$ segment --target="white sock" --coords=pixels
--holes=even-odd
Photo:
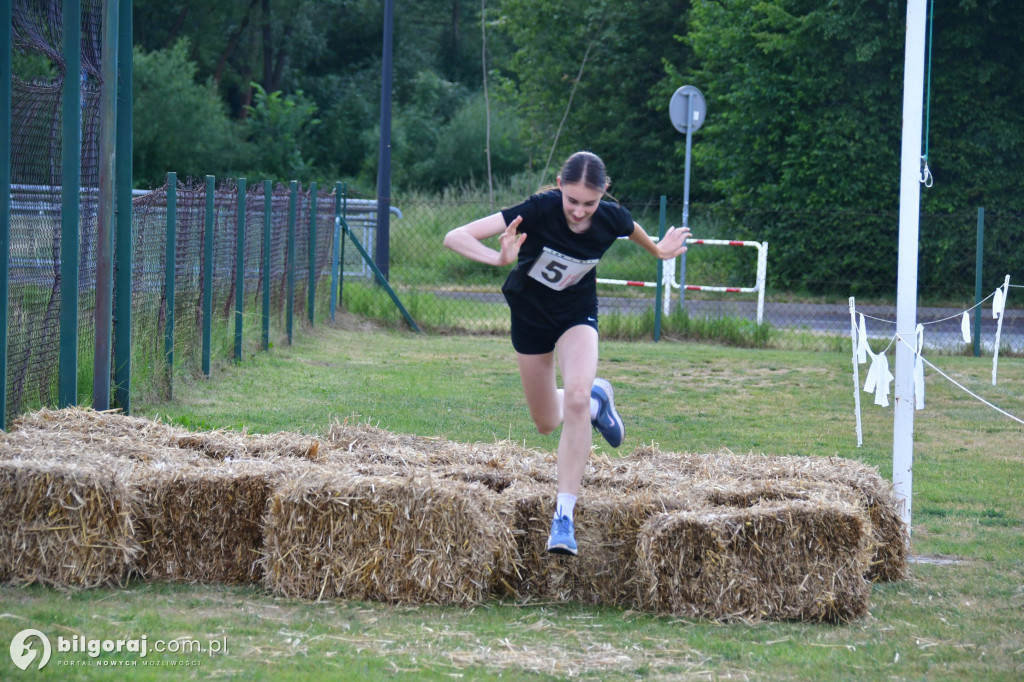
[[[576,495],[565,493],[557,493],[557,501],[556,505],[555,518],[560,518],[567,515],[572,522],[574,516],[574,509],[577,499]]]
[[[590,411],[591,421],[597,418],[600,407],[599,401],[596,398],[592,397],[590,399]]]

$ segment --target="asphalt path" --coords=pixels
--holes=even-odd
[[[852,329],[849,304],[774,303],[765,302],[763,320],[777,328],[803,330],[813,333],[850,335]],[[955,349],[964,345],[961,328],[963,309],[931,307],[917,307],[917,322],[924,325],[925,348]],[[691,317],[735,317],[756,321],[756,302],[731,300],[708,301],[686,299],[683,304]],[[865,326],[869,339],[892,339],[896,330],[896,306],[861,306],[856,312],[865,314]],[[1006,308],[1000,334],[1000,347],[1024,353],[1024,310]],[[653,289],[650,297],[599,296],[599,309],[603,312],[616,312],[622,314],[639,314],[654,307]],[[983,351],[991,352],[994,346],[997,323],[989,303],[981,308],[981,345]],[[437,292],[437,296],[490,303],[504,303],[501,293],[459,292]],[[972,340],[976,321],[976,311],[969,312]],[[680,305],[678,296],[673,296],[671,307],[676,310]]]

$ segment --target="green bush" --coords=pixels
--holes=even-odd
[[[229,119],[227,107],[219,97],[213,82],[196,83],[197,66],[188,59],[188,41],[180,40],[171,48],[147,53],[137,48],[134,53],[133,156],[135,185],[142,187],[153,187],[161,185],[169,171],[177,172],[180,180],[189,177],[200,178],[208,174],[229,175],[245,165],[249,150],[237,125]]]

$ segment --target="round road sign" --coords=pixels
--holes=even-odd
[[[676,90],[670,101],[669,108],[669,113],[671,121],[676,130],[682,133],[693,132],[699,129],[703,123],[706,115],[706,101],[699,89],[690,85],[685,85]]]

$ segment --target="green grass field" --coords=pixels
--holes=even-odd
[[[7,643],[21,630],[31,627],[55,636],[113,639],[146,635],[151,640],[226,641],[227,654],[151,653],[147,662],[167,664],[117,669],[100,665],[57,666],[55,660],[94,663],[87,654],[59,653],[44,670],[22,672],[0,654],[0,679],[168,679],[174,677],[262,680],[407,678],[418,679],[858,679],[1024,679],[1024,426],[986,407],[929,370],[925,409],[915,414],[913,556],[911,579],[872,587],[870,616],[846,625],[715,623],[571,604],[491,602],[471,609],[278,599],[255,587],[135,582],[125,589],[57,590],[39,586],[0,587],[0,640]],[[323,433],[334,419],[373,423],[394,431],[468,442],[513,439],[536,449],[555,450],[558,435],[538,436],[529,421],[507,338],[425,335],[379,330],[348,316],[335,326],[295,336],[295,344],[216,367],[211,380],[178,381],[173,402],[137,404],[134,412],[198,429],[222,428]],[[731,348],[680,342],[602,342],[601,374],[611,379],[627,430],[624,452],[654,441],[664,450],[843,457],[866,462],[891,478],[893,413],[862,393],[864,444],[856,446],[851,359],[848,353]],[[1024,417],[1024,358],[1000,358],[998,386],[991,386],[991,358],[942,357],[933,360],[944,372],[1012,414]],[[138,656],[105,654],[96,660],[138,662]]]

